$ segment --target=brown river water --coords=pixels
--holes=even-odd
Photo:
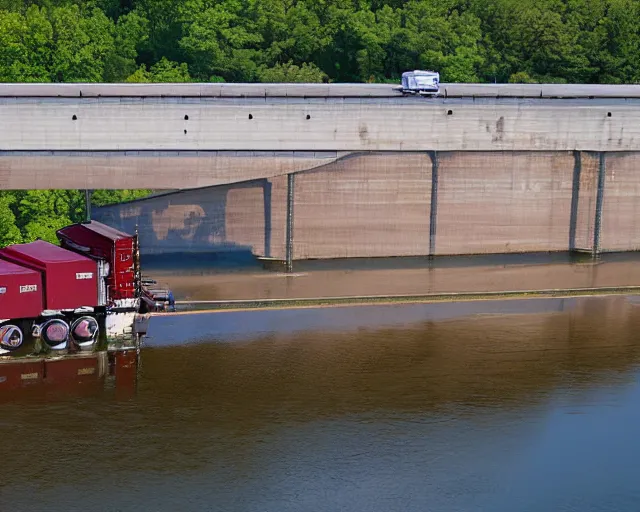
[[[369,306],[295,310],[204,314],[153,318],[148,344],[142,351],[137,392],[125,398],[108,389],[86,397],[61,397],[55,401],[20,400],[0,406],[0,511],[364,511],[598,511],[637,512],[640,507],[640,303],[637,298],[599,298],[519,300],[460,304]]]

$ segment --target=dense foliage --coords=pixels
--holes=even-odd
[[[640,0],[0,0],[0,81],[86,82],[279,81],[376,81],[397,80],[402,71],[417,68],[439,69],[443,81],[543,81],[547,82],[630,83],[640,80]]]
[[[443,81],[633,83],[640,81],[640,0],[0,0],[0,82],[143,82],[244,81],[251,82],[398,81],[402,70],[437,69]],[[0,192],[0,245],[39,238],[55,241],[55,229],[83,218],[83,193],[75,191]],[[95,193],[96,205],[139,197],[149,191],[112,191]]]
[[[55,231],[67,225],[84,220],[85,216],[85,192],[74,190],[30,190],[28,191],[4,191],[0,193],[0,247],[10,244],[33,241],[39,238],[53,243],[57,243]],[[92,196],[92,204],[97,206],[130,200],[148,195],[148,190],[129,191],[125,190],[112,190],[106,191],[100,190],[94,192]]]

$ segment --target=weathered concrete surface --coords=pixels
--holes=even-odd
[[[264,190],[268,183],[266,179],[253,182],[190,190],[177,194],[166,194],[119,205],[93,209],[93,218],[129,232],[133,232],[139,226],[141,250],[142,254],[155,254],[186,252],[252,251],[259,254],[265,253],[265,225]]]
[[[598,182],[599,160],[598,154],[588,153],[582,153],[578,155],[579,180],[577,212],[575,233],[575,243],[573,249],[581,250],[589,252],[593,251],[595,223],[597,186]]]
[[[440,98],[404,97],[393,85],[379,84],[0,84],[0,188],[146,188],[152,179],[158,189],[180,189],[266,178],[313,167],[315,164],[284,162],[280,152],[443,151],[634,151],[640,148],[640,86],[559,85],[547,84],[442,84]],[[250,156],[255,151],[276,152],[276,159]],[[238,150],[244,155],[227,159]]]
[[[552,152],[438,153],[437,207],[434,252],[430,253],[430,230],[432,179],[432,162],[427,153],[367,153],[351,155],[312,170],[296,173],[294,192],[293,259],[470,254],[580,250],[592,252],[594,242],[599,155],[592,153]],[[96,209],[93,217],[127,231],[140,227],[143,254],[245,250],[259,256],[284,259],[286,254],[287,177],[282,175],[266,179],[164,195],[126,204]],[[638,157],[633,154],[616,154],[607,156],[600,247],[603,252],[637,250],[640,246],[640,225],[635,211],[640,209],[640,179],[635,171]],[[576,213],[572,217],[572,199]],[[570,239],[574,223],[574,241]]]
[[[640,155],[635,154],[610,154],[606,156],[606,174],[602,218],[601,251],[635,251],[640,250]]]
[[[426,153],[356,154],[310,172],[296,173],[294,200],[294,259],[384,256],[399,256],[428,255],[431,182],[431,160]],[[191,252],[251,251],[254,255],[285,259],[287,176],[278,176],[268,179],[168,194],[123,204],[94,209],[93,218],[130,232],[139,226],[142,254],[157,254],[186,251]]]
[[[439,173],[436,254],[505,253],[514,252],[559,251],[568,250],[568,240],[574,160],[573,154],[568,152],[547,153],[543,152],[470,153],[457,152],[439,154]]]
[[[432,167],[429,155],[422,153],[395,153],[358,155],[346,158],[313,172],[299,173],[295,180],[294,209],[294,258],[299,259],[398,255],[403,256],[424,255],[429,253],[429,231]]]
[[[640,86],[482,85],[444,84],[442,98],[405,97],[389,85],[200,84],[130,85],[81,84],[51,85],[0,85],[0,189],[69,188],[106,189],[120,188],[189,189],[220,185],[97,210],[96,217],[129,231],[140,225],[144,253],[156,253],[243,250],[280,260],[286,256],[287,176],[294,173],[293,259],[402,256],[581,250],[623,251],[640,249],[640,222],[636,222],[640,191],[635,152],[640,150]],[[598,195],[598,177],[603,176],[604,195]],[[435,174],[429,156],[438,154]]]
[[[47,152],[43,153],[25,152],[0,152],[0,189],[115,189],[120,188],[184,189],[246,181],[258,178],[269,177],[314,168],[334,161],[342,155],[335,152],[281,152],[187,151],[182,152],[132,151],[128,152]]]
[[[598,154],[554,152],[437,153],[437,204],[435,236],[431,239],[432,160],[427,153],[357,153],[310,171],[297,172],[294,180],[293,259],[445,255],[582,250],[592,251],[594,239],[595,200],[598,172]],[[94,218],[129,232],[139,225],[143,254],[244,250],[258,256],[285,259],[286,249],[287,177],[283,175],[267,179],[169,194],[124,204],[95,209]],[[633,210],[638,193],[628,183],[633,181],[634,157],[621,156],[610,160],[605,188],[601,248],[605,250],[633,250],[639,242]],[[580,187],[575,188],[576,156],[580,157]],[[570,239],[572,221],[575,225],[575,242]],[[575,216],[571,211],[575,194]]]
[[[180,189],[266,178],[315,167],[315,162],[303,163],[304,157],[289,159],[290,152],[325,153],[381,151],[630,151],[640,149],[640,86],[588,86],[542,84],[443,84],[441,98],[405,97],[391,85],[347,84],[0,84],[0,189],[70,188],[146,188],[152,180],[156,189]],[[258,156],[254,152],[272,152],[276,157]]]
[[[93,209],[93,218],[128,232],[134,232],[138,226],[140,237],[142,255],[181,253],[216,252],[237,251],[283,259],[285,255],[285,238],[287,178],[285,174],[273,178],[183,191],[179,193],[169,193],[121,204]]]
[[[537,150],[631,151],[640,148],[640,102],[620,100],[572,100],[488,99],[480,101],[411,98],[387,99],[289,99],[282,101],[271,99],[195,99],[187,102],[174,98],[151,98],[43,99],[0,99],[0,150],[59,151],[193,150],[232,151],[408,151],[431,150],[446,151]],[[118,179],[117,188],[130,186]]]

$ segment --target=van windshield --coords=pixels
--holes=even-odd
[[[433,85],[437,82],[436,77],[432,76],[416,76],[415,79],[417,85]]]

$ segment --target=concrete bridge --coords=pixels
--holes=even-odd
[[[640,86],[496,85],[443,84],[440,98],[406,97],[389,85],[195,84],[1,84],[0,95],[0,188],[152,188],[156,190],[199,189],[167,194],[130,204],[102,209],[95,214],[127,229],[137,222],[148,236],[142,245],[152,252],[202,251],[249,248],[254,254],[286,260],[318,258],[583,250],[591,252],[636,250],[640,245],[640,177],[637,152],[640,147]]]

